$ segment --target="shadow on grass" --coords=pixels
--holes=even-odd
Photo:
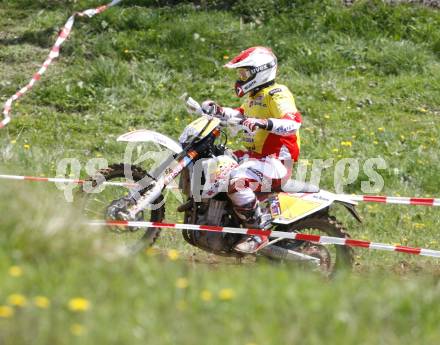
[[[32,31],[26,32],[22,35],[17,37],[10,38],[0,39],[0,45],[6,45],[4,46],[13,45],[29,44],[41,47],[42,48],[49,48],[53,45],[54,41],[54,37],[55,31],[53,28],[47,28],[47,29],[36,31]]]

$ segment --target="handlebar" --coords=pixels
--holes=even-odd
[[[200,115],[200,116],[207,115],[203,110],[199,103],[192,98],[190,97],[188,97],[186,101],[187,110],[191,113],[194,113]]]
[[[190,113],[194,113],[200,116],[204,116],[213,117],[212,115],[205,113],[199,103],[189,96],[186,101],[186,105],[188,110]],[[244,126],[241,124],[243,120],[244,119],[236,118],[229,118],[231,119],[223,120],[221,121],[221,125],[226,127],[230,126],[234,127],[237,131],[242,130],[247,132],[248,133],[252,133],[252,132],[248,127]]]

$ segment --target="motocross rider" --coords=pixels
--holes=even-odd
[[[277,71],[277,58],[269,48],[259,46],[246,49],[227,63],[224,67],[237,70],[239,79],[235,83],[235,91],[238,97],[248,94],[248,99],[238,108],[222,107],[211,100],[203,101],[202,106],[204,111],[225,121],[237,117],[242,119],[242,124],[250,129],[244,140],[245,151],[240,150],[235,152],[240,164],[231,171],[228,189],[228,195],[234,206],[234,211],[247,227],[261,228],[265,226],[261,220],[261,210],[254,191],[261,191],[264,184],[269,180],[269,187],[279,187],[282,181],[290,177],[292,163],[298,160],[300,148],[299,129],[301,125],[301,116],[296,107],[293,95],[286,86],[276,83],[275,79]],[[268,238],[263,236],[249,236],[242,239],[233,247],[237,252],[252,253],[268,243]]]

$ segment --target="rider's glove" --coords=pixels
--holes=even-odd
[[[224,111],[222,107],[213,101],[211,100],[207,100],[203,102],[201,106],[204,113],[206,114],[220,118],[223,118],[224,116]]]
[[[255,131],[257,128],[266,129],[270,129],[271,125],[270,120],[264,119],[250,118],[246,118],[242,123],[242,125],[248,127],[251,131]]]

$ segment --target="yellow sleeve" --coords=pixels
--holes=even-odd
[[[284,117],[285,114],[290,113],[296,113],[297,109],[295,103],[294,98],[290,91],[286,88],[277,88],[272,90],[268,93],[269,101],[268,103],[271,116],[276,119],[280,119]]]

